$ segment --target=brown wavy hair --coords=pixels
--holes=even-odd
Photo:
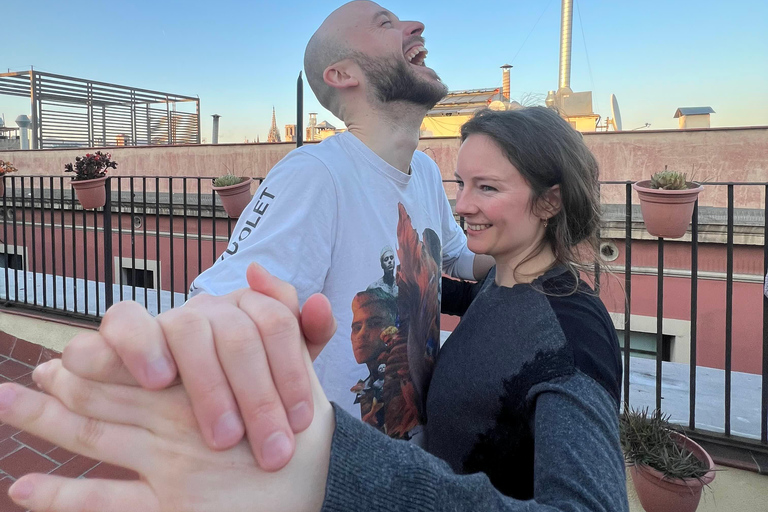
[[[549,219],[542,244],[525,261],[533,257],[542,250],[544,241],[551,245],[557,264],[566,265],[577,278],[579,271],[591,272],[594,268],[599,243],[597,234],[601,215],[598,178],[599,172],[597,160],[584,143],[582,134],[571,127],[556,111],[543,107],[529,107],[510,111],[481,110],[461,128],[461,138],[462,144],[471,134],[483,134],[491,138],[530,185],[532,190],[530,201],[531,209],[542,201],[546,201],[546,193],[555,185],[560,185],[561,203],[559,211]]]

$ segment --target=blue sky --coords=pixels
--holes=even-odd
[[[281,135],[285,124],[295,123],[295,86],[307,40],[328,13],[344,1],[163,1],[103,2],[92,0],[3,1],[0,17],[4,38],[0,50],[0,70],[22,70],[31,67],[43,71],[200,97],[203,121],[203,138],[210,141],[211,114],[221,114],[220,142],[266,139],[274,104]],[[763,0],[647,0],[643,2],[607,0],[575,0],[571,89],[575,91],[593,91],[594,110],[605,117],[610,114],[609,94],[618,96],[625,130],[651,123],[651,129],[675,128],[674,110],[682,106],[712,106],[712,126],[768,125],[768,104],[763,97],[768,89],[768,3]],[[452,90],[501,86],[501,64],[512,63],[511,94],[514,100],[526,93],[543,93],[557,88],[560,11],[559,0],[500,1],[397,0],[380,3],[402,18],[423,21],[429,54],[427,62]],[[10,121],[29,110],[29,100],[0,96],[0,111]],[[305,112],[318,111],[319,117],[341,127],[341,123],[321,108],[305,85]]]

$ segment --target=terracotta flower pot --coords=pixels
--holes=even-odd
[[[211,186],[217,192],[222,202],[224,208],[228,216],[234,218],[238,218],[249,203],[251,199],[250,185],[253,179],[246,177],[239,183],[234,185],[221,187]]]
[[[698,183],[692,182],[688,184],[691,188],[684,190],[667,190],[650,188],[650,180],[644,180],[633,184],[633,188],[638,194],[640,201],[642,214],[646,229],[651,235],[663,238],[679,238],[684,235],[691,221],[694,205],[703,187]]]
[[[715,477],[714,464],[708,453],[699,445],[689,438],[678,433],[672,433],[673,437],[677,443],[692,452],[695,457],[705,463],[710,470],[701,478],[673,479],[667,478],[660,472],[645,465],[639,464],[630,466],[629,470],[640,502],[646,512],[694,512],[697,508],[701,498],[703,486],[712,482]]]
[[[105,185],[106,175],[104,177],[86,180],[71,181],[71,185],[74,189],[77,198],[84,209],[95,209],[104,206],[106,202],[106,192]]]

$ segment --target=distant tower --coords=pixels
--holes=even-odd
[[[268,134],[267,142],[272,143],[281,142],[281,137],[276,124],[275,108],[273,106],[273,110],[271,127]]]

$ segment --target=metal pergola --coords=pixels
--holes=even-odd
[[[124,145],[154,145],[199,144],[201,140],[200,131],[200,105],[199,98],[142,89],[48,73],[33,70],[16,72],[0,73],[0,95],[29,97],[31,101],[31,149],[61,147],[90,147]],[[194,105],[194,112],[178,110],[176,108]]]

